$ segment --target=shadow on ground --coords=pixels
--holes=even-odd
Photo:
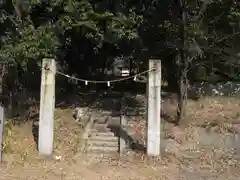
[[[138,140],[136,140],[127,133],[128,132],[124,130],[124,129],[119,126],[110,126],[112,125],[108,126],[115,135],[115,136],[119,137],[125,141],[127,147],[134,151],[142,152],[146,153],[146,147]]]
[[[38,143],[39,131],[39,127],[38,123],[32,122],[32,133],[33,137],[36,147],[37,151],[38,150],[38,146],[39,142]]]

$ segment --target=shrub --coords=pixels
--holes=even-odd
[[[10,147],[12,136],[12,125],[11,121],[6,120],[5,122],[4,120],[4,127],[3,142],[3,151],[4,153],[8,153],[10,151]]]

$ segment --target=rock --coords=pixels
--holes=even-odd
[[[234,133],[240,134],[240,124],[233,124],[231,127],[231,131]]]
[[[174,96],[176,95],[171,95],[171,96],[164,98],[161,103],[161,115],[164,119],[166,121],[170,123],[174,123],[176,121],[177,111],[177,97]]]
[[[180,152],[179,154],[183,157],[188,159],[192,159],[200,157],[201,153],[199,149],[199,147],[198,143],[197,143],[193,141],[187,141],[189,142],[184,142],[180,147]]]
[[[219,137],[218,133],[212,132],[207,132],[206,129],[200,127],[196,127],[195,129],[194,127],[192,134],[193,138],[195,141],[196,142],[203,146],[211,146],[215,145],[216,141],[217,143],[219,139]]]
[[[235,134],[234,137],[234,142],[235,140],[234,144],[235,142],[235,147],[234,147],[236,150],[236,152],[239,156],[240,152],[240,135],[239,134]]]
[[[187,141],[183,143],[180,148],[181,151],[193,151],[198,150],[198,143],[197,143],[193,141]]]
[[[164,147],[164,152],[176,155],[178,154],[180,145],[179,143],[172,139],[169,139],[162,141],[162,143]]]
[[[170,128],[168,134],[167,132],[167,137],[170,138],[174,139],[175,140],[179,143],[182,143],[184,140],[185,134],[183,130],[176,126],[174,126]]]
[[[193,133],[194,140],[198,143],[200,148],[203,149],[212,149],[212,148],[216,149],[216,152],[217,156],[220,156],[227,153],[231,152],[233,149],[236,150],[236,153],[240,153],[240,137],[238,134],[228,133],[223,133],[209,132],[204,129],[205,128],[201,128],[197,127],[199,128],[194,128]]]
[[[73,118],[74,118],[76,122],[80,122],[89,115],[89,108],[87,107],[76,107],[73,112]]]
[[[164,151],[165,153],[169,153],[181,158],[183,157],[189,159],[191,159],[198,158],[200,155],[199,151],[194,142],[188,142],[181,145],[176,141],[172,139],[168,139],[161,143],[164,147]]]

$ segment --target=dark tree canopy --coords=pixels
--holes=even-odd
[[[39,92],[41,60],[45,57],[51,57],[56,59],[58,63],[58,69],[69,74],[75,74],[87,78],[103,78],[106,74],[106,68],[112,67],[114,59],[121,58],[139,70],[147,69],[148,58],[158,58],[162,60],[163,66],[163,77],[167,80],[170,87],[175,88],[178,84],[179,73],[184,69],[191,83],[197,80],[208,81],[210,78],[202,78],[196,73],[200,69],[204,68],[208,75],[216,74],[223,79],[239,80],[240,19],[240,2],[236,0],[196,0],[172,0],[158,1],[154,0],[136,1],[104,0],[100,1],[92,0],[19,0],[0,0],[0,57],[2,74],[1,83],[1,92],[4,88],[7,93],[25,88]],[[60,86],[65,86],[66,81],[63,80]]]

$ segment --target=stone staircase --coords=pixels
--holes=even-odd
[[[113,129],[110,122],[112,118],[110,117],[112,116],[106,115],[108,116],[100,117],[96,117],[93,121],[91,126],[88,132],[87,139],[86,137],[85,149],[84,149],[87,156],[95,158],[108,159],[115,158],[119,153],[119,137],[117,137],[115,132],[113,132]]]

